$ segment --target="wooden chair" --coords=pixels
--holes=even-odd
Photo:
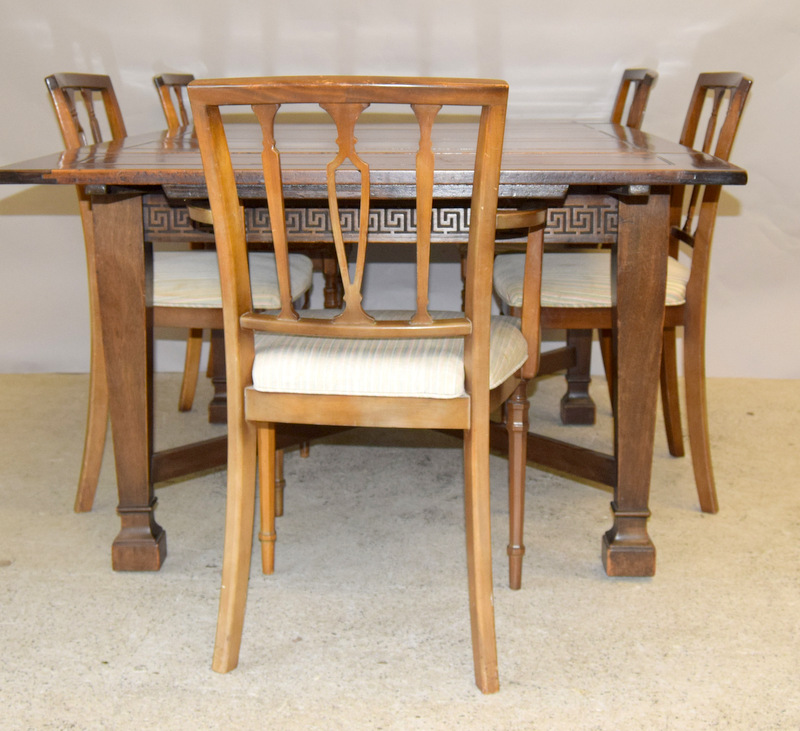
[[[153,79],[167,124],[168,130],[175,131],[190,124],[191,122],[185,88],[195,77],[190,74],[161,74]],[[190,328],[188,332],[182,381],[179,397],[178,407],[180,411],[189,411],[192,407],[196,390],[202,350],[203,332],[202,328]],[[191,250],[203,250],[209,248],[205,243],[190,243]],[[210,210],[205,217],[195,214],[195,218],[201,218],[200,223],[210,223]],[[209,374],[211,373],[213,358],[209,357]]]
[[[689,439],[695,478],[701,509],[713,514],[718,508],[708,437],[704,357],[706,298],[711,245],[721,186],[687,186],[674,188],[671,206],[671,228],[661,372],[661,393],[670,453],[678,457],[684,454],[678,395],[676,355],[676,326],[684,327],[684,365]],[[586,253],[544,254],[541,320],[543,328],[601,330],[601,342],[613,401],[614,384],[618,378],[611,349],[612,299],[610,276],[610,252],[595,251]],[[700,75],[691,98],[679,144],[700,149],[705,153],[728,160],[745,102],[752,84],[751,79],[739,73],[706,73]],[[499,256],[495,268],[495,290],[502,301],[511,308],[520,305],[520,297],[512,291],[521,287],[514,270],[514,256],[519,261],[520,255]],[[681,249],[691,253],[691,265],[687,266],[677,258]],[[705,120],[705,130],[698,139],[701,120]]]
[[[196,78],[191,74],[173,73],[159,75],[153,78],[169,130],[174,130],[190,125],[192,121],[185,87]],[[323,272],[325,306],[335,308],[342,305],[335,259],[329,247],[305,243],[293,245],[293,250],[306,255],[314,261],[315,269]],[[179,410],[191,410],[200,362],[202,339],[202,330],[191,330],[187,342],[186,361],[184,369],[184,376],[179,403]],[[198,223],[212,225],[211,214],[209,207],[194,204],[188,207],[190,215]],[[215,334],[212,338],[212,351],[215,345],[222,346]],[[301,445],[301,451],[304,457],[308,455],[308,445]],[[191,248],[207,248],[206,244],[198,243]],[[209,371],[211,371],[211,359],[209,359]]]
[[[650,69],[626,69],[623,73],[610,118],[611,123],[622,124],[626,108],[628,112],[624,125],[633,129],[640,129],[642,124],[651,88],[659,75]]]
[[[222,327],[221,297],[215,251],[166,251],[153,253],[153,321],[156,326],[179,327]],[[108,394],[97,288],[93,224],[90,198],[79,185],[77,189],[86,249],[90,302],[90,322],[91,344],[89,404],[83,457],[75,504],[76,513],[91,510],[101,467],[108,421]],[[104,75],[72,74],[49,75],[45,81],[51,96],[66,148],[102,143],[104,128],[113,140],[127,135],[123,118],[110,78]],[[258,301],[265,307],[277,306],[278,302],[273,254],[251,254]],[[299,298],[311,287],[312,263],[306,257],[292,255],[294,295]],[[105,114],[99,116],[94,105],[99,95]]]
[[[610,122],[620,125],[627,109],[625,126],[640,130],[649,97],[650,91],[658,76],[654,70],[644,69],[627,69],[623,72],[610,116]],[[500,245],[496,253],[513,253],[515,245]],[[461,254],[462,282],[464,276],[465,252],[462,246]],[[570,348],[576,348],[575,344],[569,343]],[[584,423],[579,421],[570,423]],[[570,380],[568,376],[568,384]]]
[[[192,74],[160,74],[153,79],[167,124],[169,130],[174,130],[191,124],[188,101],[185,90],[187,85],[195,79]]]
[[[568,329],[566,335],[566,352],[570,354],[572,364],[566,368],[566,383],[567,389],[561,401],[560,410],[562,422],[566,424],[579,425],[589,425],[595,422],[595,405],[589,394],[592,338],[592,331],[583,329]],[[643,69],[626,69],[622,75],[610,117],[611,123],[622,124],[631,129],[640,129],[642,124],[651,89],[659,76],[654,70]],[[550,361],[554,363],[557,370],[561,370],[561,363],[555,358]],[[603,244],[596,248],[606,248]],[[575,253],[574,247],[571,253]]]
[[[528,357],[528,341],[508,319],[491,317],[491,283],[498,185],[507,94],[505,82],[457,80],[338,77],[291,77],[192,82],[189,93],[215,224],[222,279],[228,390],[228,495],[222,585],[213,669],[225,673],[238,664],[250,564],[257,460],[262,503],[262,567],[265,573],[273,572],[275,539],[272,490],[277,423],[450,429],[463,430],[468,571],[475,674],[478,687],[486,693],[498,690],[492,587],[489,490],[489,417],[521,384],[519,369]],[[284,292],[279,314],[254,314],[248,284],[243,227],[220,105],[251,105],[262,126],[265,143],[263,161],[267,197],[282,288],[290,281],[285,265],[288,250],[285,227],[279,125],[273,125],[280,105],[317,102],[335,122],[338,153],[327,165],[328,199],[344,293],[344,309],[297,312]],[[415,181],[418,228],[416,297],[407,312],[366,312],[361,294],[367,251],[367,226],[370,204],[370,168],[356,151],[356,124],[362,109],[384,103],[411,105],[420,125],[419,150],[410,151],[408,163],[397,162]],[[465,312],[435,314],[428,311],[430,234],[436,161],[431,143],[431,129],[440,104],[480,107],[480,120],[472,195]],[[354,262],[349,269],[339,219],[337,184],[355,186],[361,224]],[[453,367],[451,376],[438,384],[431,380],[431,368],[443,374],[445,360]],[[341,172],[345,162],[356,170]]]

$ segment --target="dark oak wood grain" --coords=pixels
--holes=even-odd
[[[569,200],[574,195],[620,198],[618,272],[627,267],[617,281],[616,335],[619,369],[639,375],[620,383],[617,397],[618,419],[615,441],[618,475],[614,504],[616,518],[604,542],[604,565],[610,574],[649,575],[655,571],[655,550],[646,532],[653,424],[641,422],[641,403],[650,406],[656,399],[663,306],[641,310],[638,299],[643,293],[654,302],[663,302],[663,270],[667,256],[669,192],[673,186],[694,183],[714,185],[745,184],[747,172],[710,155],[649,134],[610,123],[513,119],[507,121],[499,195],[514,204],[544,198]],[[132,318],[131,328],[115,345],[114,365],[124,373],[146,352],[144,301],[131,293],[144,290],[140,222],[121,234],[107,233],[115,222],[113,193],[165,193],[170,197],[206,198],[201,159],[191,128],[174,133],[158,132],[51,155],[0,169],[0,183],[83,184],[109,212],[101,235],[111,237],[99,248],[110,261],[103,263],[104,278],[112,272],[129,296],[113,295],[109,284],[104,303],[112,319]],[[293,120],[277,128],[284,152],[284,191],[287,201],[301,202],[325,197],[325,154],[321,144],[319,121],[309,123]],[[125,386],[140,394],[129,414],[117,409],[114,437],[131,456],[119,482],[120,497],[144,506],[152,497],[146,429],[137,433],[137,420],[149,392],[142,370],[139,376],[117,376]],[[468,195],[472,161],[464,151],[465,124],[450,122],[438,126],[445,131],[432,139],[435,152],[443,156],[442,168],[433,179],[436,200],[459,200]],[[361,150],[370,163],[377,196],[398,203],[413,196],[413,169],[397,165],[394,149],[381,148],[375,120],[358,129]],[[233,139],[233,161],[242,196],[264,199],[260,133],[251,125],[241,124]],[[395,145],[414,147],[418,141],[418,127],[396,121]],[[145,538],[151,568],[158,565],[152,537]],[[121,558],[117,568],[134,567]]]
[[[641,131],[603,122],[509,120],[507,125],[500,189],[500,198],[559,197],[568,186],[642,186],[690,183],[717,184],[745,184],[746,171],[705,154]],[[191,127],[172,132],[155,132],[52,155],[0,168],[0,183],[48,183],[93,185],[99,188],[117,185],[192,188],[192,195],[204,198],[205,186],[197,142]],[[325,198],[325,165],[329,151],[317,143],[324,134],[318,123],[287,123],[280,126],[278,132],[286,165],[283,182],[289,196]],[[398,122],[396,149],[380,150],[382,122],[362,123],[359,128],[359,147],[373,170],[372,182],[392,198],[413,181],[413,166],[397,164],[402,157],[394,153],[398,149],[413,150],[417,140],[410,124]],[[460,197],[465,193],[458,188],[471,182],[470,161],[465,153],[470,125],[453,122],[440,125],[444,130],[433,138],[434,151],[443,161],[435,179],[435,197]],[[236,177],[244,192],[263,198],[263,173],[260,168],[260,139],[253,125],[243,124],[231,136]],[[247,185],[258,186],[261,190],[248,191]]]

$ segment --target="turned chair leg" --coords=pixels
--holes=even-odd
[[[591,425],[595,423],[595,405],[589,394],[592,335],[592,330],[579,329],[567,331],[567,346],[575,350],[575,365],[568,368],[566,373],[567,391],[562,398],[560,411],[562,423],[574,425]]]
[[[527,395],[527,383],[523,380],[506,403],[506,427],[508,435],[508,451],[509,529],[509,542],[507,549],[509,560],[509,587],[517,591],[521,586],[522,565],[525,549],[523,541],[527,455],[527,438],[529,426],[529,403]]]
[[[275,450],[275,428],[259,428],[257,440],[259,471],[259,479],[261,518],[261,529],[258,536],[261,543],[262,565],[262,573],[269,575],[274,572],[276,532],[275,524],[276,508],[276,493],[278,466],[280,461],[282,473],[283,450]]]
[[[279,517],[283,515],[284,503],[284,490],[286,482],[284,475],[284,450],[276,450],[275,455],[275,478],[274,482],[275,498],[275,516]]]

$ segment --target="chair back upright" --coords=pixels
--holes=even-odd
[[[106,123],[113,141],[127,136],[122,114],[110,78],[105,75],[66,73],[59,73],[47,77],[45,81],[54,105],[65,146],[69,149],[104,142],[103,123],[95,108],[96,96],[100,96],[105,112]],[[82,122],[81,104],[86,118]],[[86,124],[89,128],[87,137]]]
[[[164,74],[154,77],[153,81],[158,93],[162,108],[169,130],[173,131],[181,127],[188,126],[191,122],[188,99],[185,95],[187,86],[195,77],[191,74],[173,74]]]
[[[101,329],[99,296],[96,273],[97,267],[91,202],[82,185],[76,187],[87,262],[91,343],[89,401],[83,457],[75,502],[75,512],[84,512],[92,509],[102,463],[107,428],[109,395],[106,375],[105,354]],[[112,141],[126,137],[126,130],[122,115],[110,78],[104,75],[59,73],[46,77],[45,82],[53,103],[65,148],[71,150],[91,144],[98,144],[104,141],[103,130],[109,131]],[[98,96],[104,114],[96,107]]]
[[[659,75],[654,71],[647,69],[626,69],[623,74],[612,110],[610,121],[615,124],[622,124],[626,106],[628,110],[625,126],[640,130],[651,88]],[[632,88],[634,93],[628,98]]]
[[[746,100],[753,80],[741,73],[714,72],[700,74],[692,95],[679,143],[727,161],[737,132]],[[692,248],[691,272],[686,294],[687,306],[697,303],[705,304],[711,244],[722,185],[696,185],[689,187],[688,193],[683,187],[677,186],[673,189],[671,204],[671,230],[670,255],[677,258],[681,242]],[[702,128],[702,144],[698,139],[698,133]]]
[[[466,367],[483,381],[488,355],[495,220],[507,90],[505,82],[424,79],[288,77],[194,82],[188,87],[194,121],[200,143],[215,226],[223,288],[226,345],[236,351],[243,329],[322,337],[353,338],[413,338],[462,337],[477,341],[466,349]],[[419,126],[419,144],[409,155],[408,182],[416,187],[417,233],[416,300],[409,319],[379,320],[364,310],[362,292],[367,255],[370,206],[371,177],[376,173],[357,148],[357,123],[364,109],[387,104],[410,104]],[[285,207],[280,147],[280,124],[275,124],[279,106],[314,102],[323,108],[335,123],[337,152],[327,164],[326,185],[333,238],[344,292],[344,309],[334,318],[307,317],[295,309],[290,296]],[[477,107],[480,111],[472,192],[465,314],[435,321],[428,309],[435,159],[431,133],[442,104]],[[232,162],[220,109],[224,105],[250,105],[261,126],[263,145],[262,163],[281,292],[281,311],[271,314],[252,312],[244,231]],[[358,200],[358,236],[353,263],[349,262],[340,220],[340,199]],[[247,349],[252,351],[252,332]]]

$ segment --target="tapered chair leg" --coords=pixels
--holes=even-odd
[[[92,509],[100,474],[109,418],[109,396],[100,312],[99,297],[96,280],[96,262],[93,230],[91,226],[91,207],[87,198],[79,191],[79,202],[85,241],[89,287],[90,342],[90,377],[86,428],[83,454],[74,507],[75,512],[86,512]]]
[[[489,485],[488,417],[485,424],[473,424],[472,428],[465,431],[464,447],[465,467],[465,507],[469,598],[475,678],[478,688],[484,693],[493,693],[499,691],[499,682],[493,601],[493,584],[491,554],[490,495]]]
[[[181,412],[190,411],[192,407],[197,385],[201,355],[203,333],[202,329],[191,328],[187,337],[185,360],[178,407]]]
[[[719,510],[715,486],[708,433],[707,407],[705,381],[704,352],[704,332],[702,328],[692,326],[691,318],[687,318],[684,333],[684,371],[686,394],[687,424],[692,461],[697,491],[702,511],[715,514]]]
[[[527,396],[527,382],[522,381],[506,403],[506,427],[508,435],[509,505],[509,542],[507,549],[509,560],[509,587],[517,591],[521,586],[522,565],[525,549],[523,541],[527,455],[527,439],[529,424],[529,402]]]
[[[662,343],[661,368],[660,372],[662,405],[669,451],[672,456],[681,457],[685,455],[681,422],[677,367],[677,359],[676,336],[675,327],[665,328]]]
[[[237,666],[241,641],[252,550],[252,539],[255,508],[256,460],[256,435],[254,426],[243,423],[228,424],[229,433],[228,442],[228,481],[222,580],[219,609],[212,669],[224,674]]]

